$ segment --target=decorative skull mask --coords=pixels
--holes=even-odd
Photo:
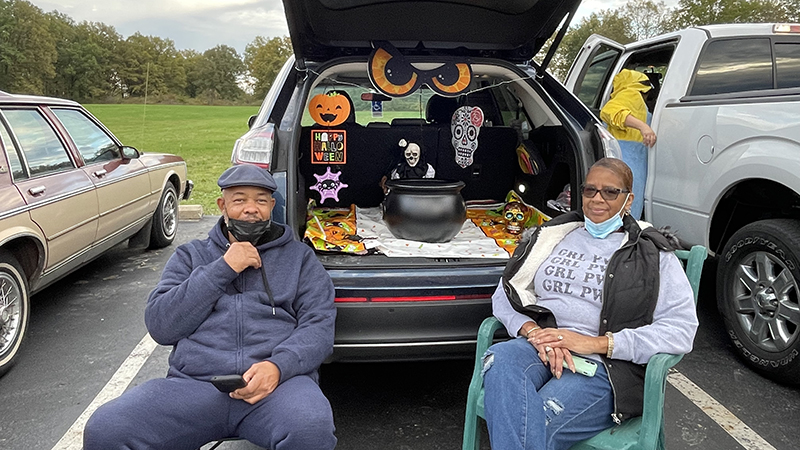
[[[409,143],[404,152],[404,156],[407,162],[410,167],[415,167],[420,159],[420,155],[421,151],[419,145],[415,143]]]
[[[505,221],[506,232],[516,235],[521,233],[524,228],[524,226],[530,216],[530,209],[525,205],[517,201],[513,201],[506,204],[504,208],[504,212],[503,216]]]
[[[482,111],[479,107],[464,106],[457,109],[452,116],[451,125],[451,131],[452,135],[451,142],[456,152],[455,161],[460,167],[465,168],[473,164],[473,155],[478,146],[478,138],[479,132],[484,120],[484,115]]]

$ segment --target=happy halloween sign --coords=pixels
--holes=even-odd
[[[311,138],[311,164],[346,164],[346,131],[342,130],[313,130]]]

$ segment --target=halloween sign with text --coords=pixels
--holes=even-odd
[[[346,164],[346,130],[311,130],[311,164]]]

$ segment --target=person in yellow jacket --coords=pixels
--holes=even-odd
[[[629,213],[637,220],[641,217],[647,173],[648,147],[652,147],[656,141],[656,135],[648,123],[648,111],[643,95],[653,88],[648,76],[638,71],[623,69],[613,79],[613,89],[610,100],[604,105],[600,112],[600,118],[607,124],[609,132],[618,139],[622,150],[622,159],[633,171],[633,202]]]

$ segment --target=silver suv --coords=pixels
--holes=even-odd
[[[544,214],[553,216],[561,213],[547,205],[568,187],[575,193],[589,165],[619,148],[589,110],[531,59],[561,24],[563,33],[579,1],[557,2],[526,1],[485,3],[466,0],[444,2],[288,0],[284,1],[294,52],[277,77],[249,131],[234,145],[233,163],[251,163],[270,168],[279,184],[277,216],[314,247],[335,284],[338,313],[333,360],[394,360],[455,357],[473,355],[478,326],[491,312],[491,298],[510,253],[495,245],[493,256],[459,253],[446,256],[361,247],[370,219],[379,218],[384,195],[381,184],[407,152],[417,159],[416,146],[438,179],[463,181],[462,195],[469,204],[503,203],[511,190]],[[462,136],[453,116],[456,110],[473,111],[470,121],[474,127]],[[579,199],[562,195],[567,209],[577,208]],[[341,246],[331,241],[338,236],[354,243]],[[470,142],[462,148],[452,144],[460,138]],[[418,242],[404,245],[416,249],[427,244]]]

